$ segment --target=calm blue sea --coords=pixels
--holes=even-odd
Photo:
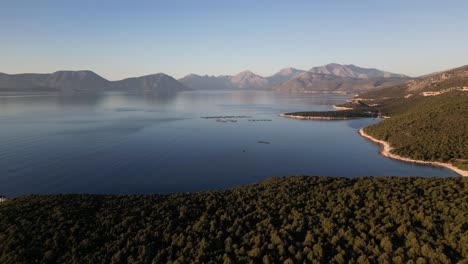
[[[98,95],[75,95],[4,93],[0,94],[0,194],[11,196],[27,194],[72,193],[140,194],[196,191],[219,189],[256,182],[272,176],[300,175],[339,176],[353,177],[374,175],[419,176],[457,176],[454,172],[446,169],[405,163],[380,156],[378,146],[363,139],[357,133],[358,129],[380,120],[362,119],[344,121],[303,121],[278,117],[280,113],[309,110],[331,110],[333,105],[348,99],[346,95],[300,94],[289,95],[263,91],[196,91],[179,93],[169,97],[148,96],[113,93]],[[238,122],[200,118],[207,116],[250,116],[245,118],[230,118]],[[248,121],[252,119],[260,119],[272,121]]]

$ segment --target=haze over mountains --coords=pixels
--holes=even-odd
[[[234,86],[235,87],[241,89],[264,89],[268,87],[268,80],[265,78],[261,76],[257,75],[250,71],[244,71],[237,74],[231,78],[231,82]]]
[[[162,73],[138,77],[130,78],[118,81],[111,81],[107,80],[92,71],[83,70],[85,71],[58,71],[51,74],[16,74],[12,75],[0,73],[0,91],[49,91],[72,92],[94,92],[113,91],[148,92],[167,93],[181,91],[189,89],[170,76]]]
[[[45,87],[49,87],[53,89],[60,90],[70,91],[71,90],[92,91],[98,89],[104,89],[108,87],[109,83],[108,81],[95,73],[91,71],[59,71],[49,75],[43,84]]]
[[[307,71],[303,70],[300,70],[295,68],[289,67],[290,68],[285,68],[280,70],[280,71],[273,75],[269,77],[267,77],[269,84],[273,86],[278,85],[284,82],[305,72]]]
[[[234,89],[255,90],[273,90],[291,92],[305,92],[309,91],[326,92],[362,92],[403,83],[409,80],[409,76],[387,72],[372,68],[363,68],[353,65],[342,65],[334,63],[314,68],[308,71],[292,68],[284,68],[272,76],[264,77],[249,71],[244,71],[232,76],[228,75],[214,76],[190,74],[178,80],[168,75],[161,73],[115,81],[110,81],[91,71],[58,71],[51,74],[8,74],[0,73],[0,91],[87,91],[91,92],[110,91],[122,91],[168,93],[193,89],[198,90],[230,90]]]
[[[187,90],[187,87],[170,76],[162,73],[157,73],[159,74],[155,74],[138,77],[129,78],[119,81],[111,82],[112,89],[116,89],[125,91],[129,91],[134,90],[137,92],[153,92],[157,93],[166,94],[173,92],[177,92]]]
[[[292,68],[284,68],[272,76],[264,77],[255,74],[249,71],[245,71],[233,76],[212,76],[188,75],[178,80],[186,86],[196,90],[211,89],[246,89],[261,90],[268,89],[287,92],[305,92],[309,91],[328,92],[361,92],[376,88],[386,87],[402,83],[410,79],[409,77],[402,74],[391,73],[372,68],[363,68],[353,65],[342,65],[334,63],[322,66],[315,67],[308,71]]]
[[[188,75],[178,80],[188,87],[197,90],[219,90],[242,89],[247,89],[262,90],[267,89],[284,82],[306,71],[293,68],[284,68],[274,75],[267,77],[263,77],[255,74],[250,71],[244,71],[233,76],[226,75],[216,76],[212,76],[206,75],[202,76],[193,74]]]
[[[401,84],[409,80],[409,78],[396,77],[388,78],[384,77],[368,78],[363,78],[343,77],[335,75],[319,73],[305,72],[289,80],[288,80],[273,88],[275,90],[285,92],[325,92],[332,93],[336,92],[341,93],[349,93],[347,92],[358,93],[380,88]]]
[[[186,86],[196,90],[226,90],[235,89],[231,81],[231,76],[215,76],[205,75],[203,76],[195,74],[190,74],[178,80]]]

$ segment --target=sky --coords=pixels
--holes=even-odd
[[[215,75],[231,75],[247,69],[264,76],[272,75],[281,68],[290,67],[305,69],[330,63],[352,64],[416,76],[468,64],[468,0],[444,0],[340,1],[336,0],[324,1],[273,1],[238,0],[232,1],[178,0],[158,1],[82,0],[78,1],[58,0],[2,0],[0,7],[0,72],[13,74],[26,72],[45,73],[61,70],[91,70],[110,80],[162,72],[179,78],[191,73]]]

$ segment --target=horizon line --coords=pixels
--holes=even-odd
[[[267,78],[273,76],[278,73],[282,70],[287,69],[293,69],[308,72],[313,68],[317,67],[321,67],[333,64],[343,66],[354,66],[365,69],[374,69],[390,73],[395,74],[405,75],[406,77],[415,78],[421,77],[443,71],[446,71],[462,67],[468,65],[468,64],[461,65],[434,71],[420,75],[416,76],[412,76],[407,74],[401,73],[392,72],[374,67],[363,67],[353,64],[329,63],[323,65],[317,66],[313,66],[306,70],[290,66],[281,68],[272,74],[268,75],[264,75],[258,74],[251,70],[245,69],[233,74],[221,74],[217,75],[213,74],[201,74],[193,72],[185,74],[181,77],[174,77],[174,75],[164,72],[158,72],[136,75],[138,76],[130,76],[118,79],[108,78],[101,74],[98,74],[98,71],[90,69],[61,69],[53,71],[47,72],[20,72],[10,73],[2,71],[1,70],[0,74],[12,75],[31,74],[52,74],[58,72],[83,72],[87,71],[92,72],[97,75],[109,81],[117,81],[126,79],[131,78],[135,78],[153,75],[159,74],[163,74],[171,77],[178,80],[191,75],[214,77],[230,76],[234,76],[244,72],[250,72],[263,78]]]

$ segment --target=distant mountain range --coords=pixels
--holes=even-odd
[[[109,81],[91,71],[58,71],[51,74],[16,74],[12,75],[0,73],[0,91],[49,91],[72,92],[91,92],[114,91],[145,92],[168,93],[181,91],[189,89],[172,77],[162,73],[126,79],[118,81]]]
[[[309,92],[346,93],[350,92],[355,93],[363,92],[379,88],[387,87],[401,84],[409,80],[409,78],[395,77],[383,77],[365,78],[343,77],[335,75],[309,72],[305,72],[291,79],[284,82],[277,86],[273,87],[274,90],[285,92]]]
[[[179,79],[184,85],[196,90],[229,89],[273,90],[289,92],[305,92],[309,91],[326,92],[362,92],[377,88],[385,87],[403,83],[411,78],[405,75],[392,73],[372,68],[363,68],[353,65],[342,65],[333,63],[323,66],[315,67],[308,71],[292,68],[284,68],[274,75],[267,77],[263,77],[255,74],[249,71],[245,71],[233,76],[203,76],[191,74]]]
[[[269,88],[269,80],[261,76],[255,74],[250,71],[244,71],[232,76],[226,75],[216,76],[212,76],[206,75],[202,76],[194,74],[188,75],[178,80],[183,84],[195,90],[230,90],[235,89],[258,90],[264,90]]]
[[[334,63],[314,68],[308,71],[292,68],[285,68],[271,76],[263,77],[250,71],[244,71],[232,76],[228,75],[214,76],[190,74],[178,80],[168,75],[161,73],[115,81],[110,81],[91,71],[59,71],[49,74],[8,74],[0,73],[0,91],[46,91],[79,92],[121,91],[142,92],[169,93],[193,89],[198,90],[230,90],[234,89],[253,90],[272,90],[292,92],[305,92],[309,91],[326,92],[361,92],[403,83],[411,79],[408,76],[387,72],[372,68],[363,68],[353,65],[342,65]]]

